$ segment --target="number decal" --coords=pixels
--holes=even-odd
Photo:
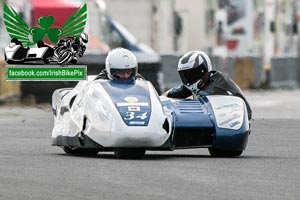
[[[147,117],[147,112],[145,112],[137,116],[135,117],[138,118],[142,120],[146,119]]]
[[[125,114],[124,120],[128,120],[137,119],[144,120],[148,118],[147,114],[148,114],[147,112],[141,113],[143,114],[139,114],[136,116],[135,114],[137,113],[133,112],[126,112],[126,116]]]
[[[130,120],[134,119],[135,115],[135,113],[133,112],[126,112],[126,117],[123,118],[126,120]]]

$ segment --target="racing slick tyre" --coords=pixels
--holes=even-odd
[[[117,148],[115,149],[114,150],[114,154],[116,158],[121,159],[136,159],[144,157],[145,155],[146,150],[145,149],[133,148]]]
[[[44,64],[49,64],[52,59],[53,61],[54,51],[50,46],[49,48],[43,57],[43,60]]]
[[[76,64],[77,62],[77,58],[75,57],[69,62],[72,64]]]
[[[210,148],[208,149],[211,156],[214,157],[237,157],[241,155],[243,151],[237,151],[223,150],[212,148]]]
[[[64,51],[60,53],[62,54],[58,56],[60,57],[57,59],[57,63],[60,65],[67,63],[72,59],[73,55],[73,53],[69,51]]]
[[[68,154],[75,155],[97,155],[99,151],[96,149],[89,149],[75,148],[67,147],[63,147],[64,152]]]
[[[49,64],[50,63],[50,59],[48,58],[43,58],[44,65],[45,64]]]

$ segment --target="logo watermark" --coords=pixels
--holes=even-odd
[[[87,74],[87,67],[84,65],[68,65],[68,67],[63,67],[47,65],[48,66],[42,65],[33,66],[23,65],[14,66],[10,65],[12,66],[7,66],[6,71],[6,80],[11,81],[67,81],[73,81],[86,80]]]
[[[82,31],[84,31],[87,18],[87,6],[85,2],[82,6],[75,10],[73,14],[63,23],[62,27],[52,27],[55,20],[54,16],[42,16],[38,18],[37,22],[39,26],[31,27],[22,18],[11,6],[4,4],[3,11],[4,24],[11,39],[11,41],[9,45],[4,48],[4,55],[5,59],[8,64],[29,64],[33,62],[48,64],[55,61],[57,65],[76,64],[79,57],[83,56],[86,49],[86,45],[88,42],[88,35]],[[55,46],[46,44],[44,38],[47,37]]]

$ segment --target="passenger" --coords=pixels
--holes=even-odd
[[[197,99],[207,95],[231,95],[239,97],[243,99],[247,107],[248,115],[249,120],[252,119],[252,111],[249,104],[243,95],[241,89],[231,79],[227,77],[219,71],[212,71],[212,67],[210,59],[207,54],[201,51],[190,51],[180,58],[177,70],[180,76],[182,83],[179,87],[171,88],[167,93],[167,97],[176,98],[186,98],[192,95],[194,95]]]
[[[105,69],[104,69],[99,73],[95,79],[95,80],[100,79],[116,80],[121,81],[130,82],[137,79],[144,79],[141,75],[137,73],[138,69],[138,64],[136,56],[130,51],[126,49],[122,48],[117,48],[110,51],[109,52],[105,62]]]

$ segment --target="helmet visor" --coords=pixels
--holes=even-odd
[[[193,84],[199,80],[203,78],[203,77],[207,71],[208,70],[203,70],[199,65],[198,67],[185,70],[183,70],[179,71],[179,73],[182,83],[186,85],[190,85]]]
[[[119,80],[133,80],[136,74],[136,70],[131,68],[132,69],[111,69],[111,74],[114,79]]]

